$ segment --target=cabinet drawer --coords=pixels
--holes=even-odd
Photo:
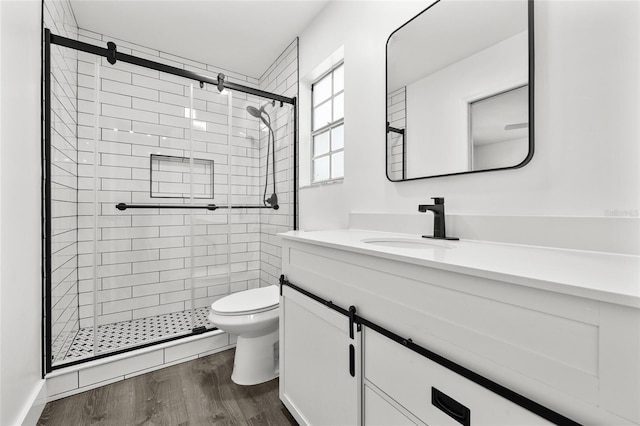
[[[403,413],[395,407],[383,397],[365,383],[364,388],[364,399],[363,403],[364,409],[364,426],[409,426],[422,425],[411,420]]]
[[[447,425],[455,426],[460,424],[481,425],[548,425],[552,423],[444,367],[365,327],[364,334],[364,378],[372,383],[422,421],[428,424]],[[433,405],[438,403],[445,407],[441,409]],[[452,411],[451,415],[445,414],[446,409]],[[453,419],[456,415],[461,417],[457,420]],[[435,397],[433,388],[437,389]]]

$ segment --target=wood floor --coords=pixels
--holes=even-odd
[[[278,399],[278,379],[254,386],[237,386],[230,379],[233,364],[234,348],[223,352],[159,370],[105,386],[46,404],[38,425],[112,425],[116,426],[143,425],[269,425],[285,426],[297,424]]]

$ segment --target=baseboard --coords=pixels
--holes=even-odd
[[[23,426],[31,426],[36,425],[43,411],[47,401],[46,386],[46,381],[43,379],[38,381],[28,400],[27,404],[17,423]]]

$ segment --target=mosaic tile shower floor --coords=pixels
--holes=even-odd
[[[152,341],[191,331],[192,327],[191,318],[191,311],[185,311],[127,321],[98,326],[97,335],[99,343],[98,352],[116,350],[121,348],[133,346]],[[93,327],[81,328],[74,336],[67,339],[60,349],[56,351],[57,355],[54,360],[54,364],[93,355]],[[195,327],[204,326],[210,329],[211,325],[207,318],[209,311],[208,307],[195,309]]]

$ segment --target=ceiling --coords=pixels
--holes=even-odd
[[[251,0],[70,0],[79,28],[144,46],[253,77],[259,78],[284,50],[330,1],[326,0],[291,0],[285,1]]]

